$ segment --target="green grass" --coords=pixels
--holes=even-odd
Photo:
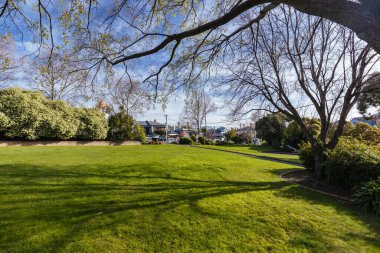
[[[380,252],[380,219],[365,215],[332,198],[305,189],[282,180],[278,175],[294,166],[256,159],[233,154],[184,146],[164,145],[156,146],[100,147],[17,147],[0,149],[0,252],[217,252]]]
[[[269,146],[263,146],[241,145],[211,145],[213,146],[207,145],[206,145],[199,146],[203,148],[215,149],[231,151],[254,155],[259,156],[265,158],[272,158],[277,159],[281,161],[289,162],[298,164],[302,164],[302,163],[299,159],[298,155],[294,154],[286,154],[276,153],[274,152],[279,152],[273,148]]]

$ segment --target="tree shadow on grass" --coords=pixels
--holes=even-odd
[[[278,196],[294,199],[300,198],[308,200],[312,204],[327,205],[336,209],[339,213],[356,216],[371,226],[377,220],[366,220],[364,216],[360,216],[343,206],[335,203],[327,197],[296,187],[290,187],[290,183],[281,180],[267,181],[236,181],[226,180],[220,175],[211,169],[218,179],[192,179],[176,177],[167,172],[159,170],[154,166],[147,166],[147,164],[135,164],[131,166],[119,166],[92,168],[85,165],[71,166],[57,168],[25,164],[0,165],[0,249],[15,251],[21,242],[31,236],[32,227],[44,224],[52,224],[69,228],[63,237],[55,243],[48,244],[55,249],[62,248],[69,243],[75,241],[80,234],[94,231],[88,231],[89,222],[100,216],[114,217],[121,213],[132,212],[153,212],[158,220],[162,213],[180,206],[188,205],[190,209],[202,216],[211,216],[217,219],[223,219],[222,214],[208,212],[199,207],[198,202],[205,199],[257,191],[275,191]],[[121,221],[116,219],[106,223],[92,224],[90,228],[100,232],[105,226],[114,225]],[[30,252],[44,249],[45,245],[41,244],[30,248]],[[277,175],[286,169],[272,169],[271,172]],[[372,238],[361,238],[373,244]],[[27,229],[22,231],[19,227]]]

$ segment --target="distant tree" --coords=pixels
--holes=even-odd
[[[284,115],[277,113],[275,114],[271,114],[266,116],[262,118],[256,122],[255,127],[258,139],[259,138],[265,140],[268,144],[273,146],[275,147],[279,147],[282,143],[284,139],[285,135],[286,125],[286,120],[284,116]]]
[[[367,114],[367,110],[371,107],[380,107],[380,73],[376,73],[372,74],[368,83],[363,89],[365,92],[362,93],[359,98],[357,106],[359,112],[365,116],[369,116]]]
[[[130,116],[126,114],[123,112],[119,112],[109,117],[108,122],[109,129],[107,138],[111,140],[125,141],[130,141],[134,139],[135,138],[133,125],[134,127],[134,119]]]
[[[123,75],[122,77],[112,81],[108,84],[106,89],[101,93],[102,99],[108,100],[108,103],[114,105],[112,106],[114,113],[122,111],[127,115],[134,117],[137,115],[142,114],[145,109],[146,111],[149,107],[149,94],[142,89],[140,82],[131,79],[127,76]]]
[[[298,147],[302,142],[307,142],[307,137],[305,133],[297,122],[293,120],[294,121],[290,121],[290,122],[286,128],[285,133],[284,144],[290,145],[294,147]],[[305,118],[303,120],[308,129],[313,135],[313,136],[317,136],[320,132],[320,123],[317,119],[313,119]]]
[[[211,98],[204,93],[206,92],[191,90],[188,97],[185,101],[185,105],[183,111],[183,120],[189,122],[191,126],[192,126],[200,133],[202,130],[202,126],[208,114],[217,110],[217,108],[214,102],[212,102]]]
[[[76,101],[78,97],[84,95],[86,91],[85,85],[86,81],[86,73],[82,71],[77,71],[77,65],[74,63],[75,57],[64,52],[58,51],[51,55],[45,50],[40,57],[37,57],[28,64],[26,64],[28,76],[27,79],[29,85],[32,89],[40,91],[50,100],[57,100]]]
[[[14,80],[15,78],[15,72],[18,68],[17,63],[16,65],[16,60],[14,59],[13,52],[14,43],[9,33],[6,35],[1,35],[0,38],[0,87],[3,87],[8,86],[8,82]]]
[[[232,130],[227,131],[227,133],[225,133],[225,137],[227,141],[230,141],[234,139],[235,137],[236,139],[237,133],[238,132],[234,129],[230,129]]]

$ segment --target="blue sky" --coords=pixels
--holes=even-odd
[[[168,113],[168,122],[172,125],[176,125],[180,118],[183,109],[185,96],[184,92],[179,92],[174,94],[164,108],[161,104],[155,104],[154,108],[147,111],[142,115],[137,116],[137,120],[155,120],[162,122],[166,121],[164,115]],[[219,110],[208,115],[207,120],[208,126],[218,127],[219,126],[233,127],[237,126],[241,123],[243,124],[249,122],[246,120],[232,122],[225,116],[228,114],[228,108],[222,98],[218,97],[213,97],[213,101],[217,104]],[[133,75],[139,79],[137,80],[143,80],[147,75],[151,69],[153,67],[164,61],[169,56],[164,51],[135,62],[132,69]],[[14,52],[17,57],[32,53],[38,48],[38,44],[34,43],[31,37],[25,34],[22,41],[20,36],[14,36],[15,44]],[[355,117],[359,115],[355,108],[350,115],[349,118]],[[18,81],[16,85],[26,87],[25,82],[23,81]],[[56,36],[55,40],[59,45],[60,38]],[[121,66],[114,67],[120,70]],[[95,104],[96,100],[91,102]],[[212,95],[211,91],[209,94]]]

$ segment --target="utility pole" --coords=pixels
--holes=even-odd
[[[167,144],[168,142],[168,128],[167,119],[168,115],[166,115],[168,114],[164,115],[166,119],[166,125],[165,129],[166,133],[166,139],[165,140]]]

